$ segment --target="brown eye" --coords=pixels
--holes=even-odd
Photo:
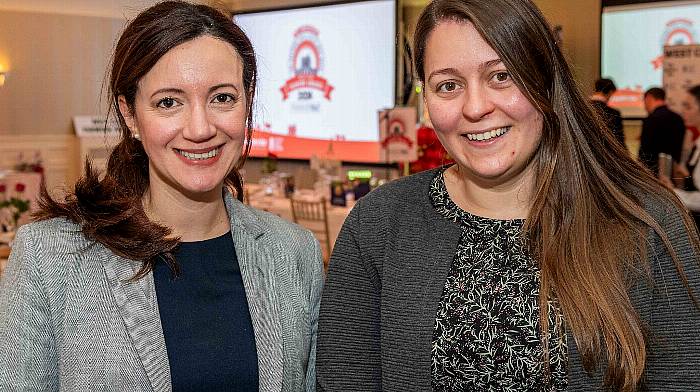
[[[446,82],[438,86],[438,92],[452,92],[456,90],[457,86],[458,85],[454,82]]]
[[[506,72],[497,72],[494,76],[494,78],[496,81],[500,83],[508,81],[510,79],[510,75]]]

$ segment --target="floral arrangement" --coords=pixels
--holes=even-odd
[[[14,167],[14,170],[21,172],[34,172],[39,173],[43,175],[44,169],[40,152],[36,151],[33,158],[30,160],[24,160],[24,155],[21,151],[18,156],[17,162]]]
[[[29,211],[30,201],[22,196],[26,188],[25,184],[21,183],[17,183],[14,190],[15,194],[11,196],[8,195],[6,184],[0,184],[0,227],[1,231],[13,231],[16,227],[18,221],[22,214]]]

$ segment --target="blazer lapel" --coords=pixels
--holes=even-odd
[[[115,300],[135,348],[143,365],[144,370],[154,392],[169,392],[171,388],[171,379],[168,358],[155,293],[155,287],[152,273],[135,282],[128,281],[140,267],[139,263],[116,256],[111,251],[103,249],[103,267]]]
[[[275,285],[274,270],[274,258],[279,256],[274,255],[271,247],[265,245],[265,234],[267,227],[254,213],[227,192],[225,196],[226,205],[229,215],[233,240],[242,276],[253,325],[258,358],[259,378],[259,385],[260,391],[281,391],[283,384],[283,352],[282,329],[280,314],[281,310],[277,295],[279,291]]]

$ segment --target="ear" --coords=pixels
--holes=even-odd
[[[118,104],[120,113],[125,120],[126,124],[133,135],[138,135],[138,127],[137,127],[134,115],[128,105],[124,96],[120,95],[118,98]]]

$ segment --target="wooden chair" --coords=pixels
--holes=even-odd
[[[330,255],[332,250],[330,242],[330,238],[326,200],[322,199],[318,201],[309,201],[290,198],[290,202],[293,221],[307,228],[312,231],[321,244],[324,264],[324,268],[327,268]]]

